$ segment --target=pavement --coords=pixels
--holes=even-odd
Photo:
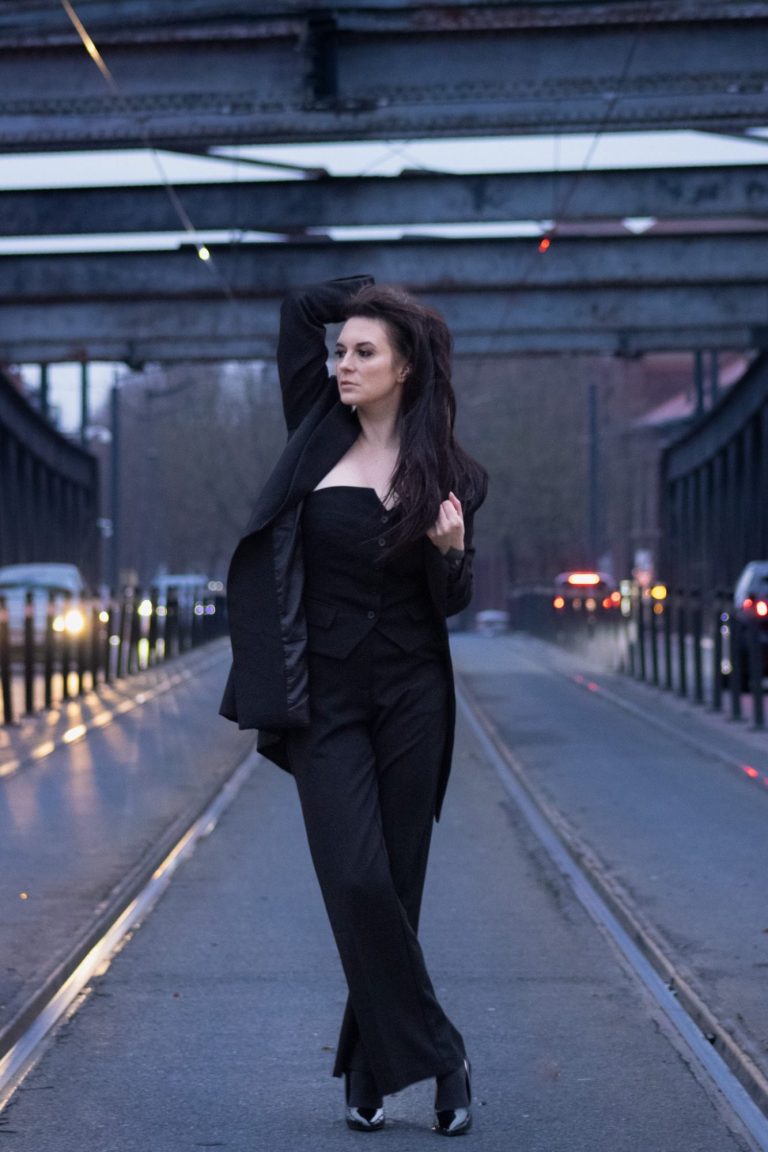
[[[179,868],[165,895],[91,988],[80,1009],[59,1031],[0,1119],[2,1152],[172,1152],[203,1147],[276,1152],[321,1152],[372,1139],[394,1151],[435,1146],[431,1123],[432,1085],[427,1081],[386,1099],[388,1126],[376,1137],[349,1132],[343,1122],[340,1083],[329,1076],[346,989],[307,851],[293,781],[261,761],[213,832]],[[464,1139],[479,1152],[742,1152],[750,1146],[685,1051],[668,1035],[662,1017],[583,909],[516,809],[471,732],[460,722],[452,777],[442,819],[435,830],[421,930],[427,960],[439,997],[464,1035],[474,1068],[475,1129]],[[509,725],[508,734],[554,795],[564,780],[575,816],[593,815],[602,834],[611,833],[611,810],[634,781],[616,757],[624,748],[636,775],[659,754],[659,775],[675,777],[675,761],[656,732],[642,733],[640,723],[561,676],[536,670],[525,641],[454,637],[457,664]],[[609,841],[621,859],[644,841],[665,842],[664,796],[658,795],[652,809],[638,814],[634,834]],[[223,729],[208,713],[189,738],[216,742]],[[177,712],[176,727],[183,728],[201,705],[197,699]],[[698,775],[729,779],[723,766],[707,764]],[[695,808],[696,793],[678,784],[682,806]],[[614,752],[598,752],[601,733]]]

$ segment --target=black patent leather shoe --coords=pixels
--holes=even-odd
[[[435,1121],[432,1131],[445,1136],[458,1136],[470,1131],[472,1124],[471,1095],[471,1066],[465,1057],[463,1067],[445,1077],[441,1077],[435,1100]],[[463,1102],[447,1108],[438,1108],[438,1104],[445,1101],[445,1097],[453,1094],[465,1098]],[[450,1076],[451,1084],[447,1083]]]
[[[385,1119],[382,1100],[376,1093],[372,1092],[369,1078],[365,1077],[356,1082],[354,1073],[345,1073],[345,1118],[347,1126],[352,1130],[368,1132],[380,1130],[384,1125]],[[354,1100],[364,1100],[365,1104],[350,1102]]]

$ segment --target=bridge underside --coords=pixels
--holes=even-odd
[[[237,0],[177,3],[130,0],[117,5],[98,0],[82,0],[74,6],[108,64],[115,88],[108,90],[59,5],[21,5],[0,1],[0,150],[131,147],[150,141],[166,147],[207,148],[213,144],[595,131],[610,125],[612,131],[684,127],[733,132],[768,121],[765,61],[768,56],[768,6],[734,0],[565,3],[403,2],[303,2],[269,6]]]
[[[738,168],[455,175],[405,172],[399,178],[335,178],[304,171],[304,179],[159,188],[66,189],[0,193],[0,218],[7,238],[70,236],[137,236],[133,253],[0,256],[0,357],[10,361],[106,357],[130,360],[262,358],[273,353],[276,301],[290,284],[363,271],[412,288],[446,311],[460,355],[567,350],[635,355],[649,350],[762,347],[768,323],[764,280],[768,183],[763,166]],[[307,0],[272,6],[236,0],[128,1],[80,0],[74,7],[101,55],[99,72],[61,6],[0,2],[0,151],[166,147],[204,155],[227,144],[664,129],[697,127],[737,134],[768,123],[768,4],[738,0],[495,4],[344,0],[329,5]],[[343,229],[486,225],[491,230],[543,226],[550,248],[541,254],[534,239],[351,241]],[[179,251],[140,251],[145,235],[164,236],[171,246],[181,230],[191,243]],[[646,217],[653,233],[632,239],[621,222]],[[201,264],[193,246],[205,232],[214,260]]]

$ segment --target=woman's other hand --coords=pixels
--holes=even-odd
[[[448,499],[442,502],[439,509],[438,517],[434,525],[427,532],[427,536],[443,555],[451,549],[464,551],[464,522],[461,503],[453,492],[449,492]]]

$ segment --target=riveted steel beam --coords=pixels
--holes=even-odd
[[[133,32],[138,39],[149,34],[193,38],[202,30],[224,25],[283,20],[288,16],[304,18],[320,14],[353,21],[356,28],[368,21],[386,21],[390,27],[407,28],[433,27],[449,30],[464,26],[477,27],[512,28],[620,24],[689,22],[702,19],[719,20],[753,19],[766,13],[766,0],[607,0],[507,0],[488,3],[466,0],[375,0],[375,4],[361,0],[285,0],[270,4],[243,0],[186,0],[182,8],[176,0],[122,0],[118,6],[109,0],[78,0],[77,11],[90,30],[103,36]],[[60,12],[46,0],[28,0],[21,6],[17,0],[0,0],[0,32],[50,38],[61,34],[63,24]]]
[[[423,297],[443,313],[455,337],[458,352],[502,355],[511,350],[532,352],[568,348],[574,351],[610,351],[630,356],[649,349],[730,347],[741,348],[765,345],[768,335],[768,287],[755,285],[697,289],[669,287],[652,291],[643,288],[566,290],[560,289],[427,293]],[[30,359],[137,359],[256,358],[273,353],[278,323],[279,295],[273,298],[229,301],[224,299],[111,301],[102,299],[64,303],[0,303],[0,361],[21,362]]]
[[[228,143],[501,134],[694,127],[733,130],[768,122],[768,98],[764,62],[768,55],[768,5],[673,4],[674,19],[666,19],[660,4],[369,6],[348,7],[297,5],[229,16],[227,6],[158,24],[127,24],[128,6],[122,5],[124,24],[105,18],[105,5],[95,6],[92,26],[118,90],[111,93],[59,9],[48,23],[8,19],[0,45],[0,151],[156,145],[197,147]]]
[[[768,328],[757,330],[743,325],[718,329],[633,331],[620,333],[567,331],[543,333],[510,332],[490,337],[485,334],[456,334],[453,353],[456,359],[497,359],[511,356],[559,354],[566,355],[613,355],[632,358],[655,352],[677,351],[768,348]],[[138,368],[148,363],[245,361],[273,359],[277,342],[261,337],[244,337],[240,339],[197,338],[192,342],[184,337],[162,340],[139,336],[114,339],[100,333],[74,348],[69,340],[17,340],[0,344],[0,355],[9,363],[69,362],[81,354],[87,354],[89,360],[119,362]]]
[[[768,212],[768,166],[729,166],[710,168],[682,168],[548,173],[454,174],[408,173],[395,178],[343,177],[293,181],[180,185],[175,190],[186,212],[199,230],[266,231],[287,234],[332,226],[492,222],[549,218],[565,221],[619,220],[625,217],[653,217],[661,219],[709,219],[765,216]],[[179,218],[163,188],[154,187],[0,190],[0,233],[6,237],[179,231]]]
[[[452,240],[412,239],[395,242],[331,242],[245,245],[213,250],[213,264],[201,262],[193,246],[172,251],[0,256],[0,301],[64,301],[74,299],[216,298],[224,285],[236,298],[274,296],[295,285],[366,272],[381,282],[400,283],[416,291],[456,291],[516,288],[526,291],[548,286],[581,292],[591,286],[652,287],[742,284],[765,285],[768,262],[768,233],[751,232],[701,235],[656,235],[613,237],[554,237],[548,252],[539,252],[537,239]]]

